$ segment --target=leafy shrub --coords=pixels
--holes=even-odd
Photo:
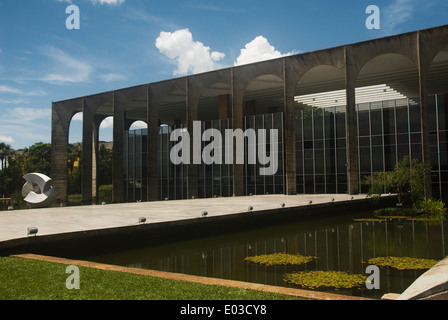
[[[112,203],[113,191],[113,185],[103,185],[99,187],[98,197],[98,201],[101,203],[104,202],[108,203]]]
[[[447,211],[445,207],[445,204],[441,201],[439,200],[430,199],[426,200],[420,201],[416,203],[415,207],[423,213],[424,215],[435,218],[444,218],[446,214]]]
[[[82,204],[82,195],[80,194],[72,194],[68,195],[68,205],[71,206],[78,206]]]

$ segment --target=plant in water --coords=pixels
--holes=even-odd
[[[411,161],[407,155],[401,161],[397,162],[393,170],[394,171],[378,172],[364,179],[363,183],[369,187],[368,195],[372,196],[381,194],[387,192],[397,192],[399,203],[402,203],[403,195],[409,191],[410,191],[410,196],[411,202],[416,202],[424,198],[424,180],[426,175],[430,172],[431,168],[429,164],[421,162],[415,159]]]
[[[283,280],[289,283],[297,285],[305,288],[312,289],[327,287],[327,288],[344,289],[356,288],[361,286],[365,284],[366,278],[364,275],[356,274],[350,274],[345,272],[339,271],[311,271],[307,272],[301,272],[286,274]]]
[[[402,270],[407,270],[405,269],[414,270],[420,270],[429,269],[439,262],[433,259],[427,259],[407,257],[378,257],[367,260],[369,264],[373,264],[382,267],[391,267],[395,269]]]
[[[310,256],[303,256],[299,254],[274,253],[272,254],[267,254],[255,256],[245,257],[245,261],[253,262],[254,263],[268,266],[281,265],[301,265],[309,262],[317,258],[316,257]]]
[[[415,204],[415,208],[419,210],[419,211],[423,213],[421,217],[424,221],[442,222],[446,219],[445,218],[447,211],[445,207],[445,204],[441,201],[439,200],[430,199],[426,200],[420,201]]]

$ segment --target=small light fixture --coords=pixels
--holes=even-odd
[[[146,217],[139,217],[138,222],[140,224],[145,224],[147,220]]]
[[[309,201],[309,205],[312,205],[312,201]]]
[[[284,208],[286,207],[286,204],[284,203],[282,203],[281,207]]]
[[[333,197],[331,201],[332,203],[336,201],[335,200]]]
[[[248,209],[248,211],[253,211],[253,207],[251,206],[249,206]]]
[[[202,217],[204,218],[207,217],[208,213],[208,212],[204,210],[202,213]]]
[[[28,236],[34,235],[35,236],[36,236],[38,232],[38,228],[34,227],[29,227],[28,230]]]

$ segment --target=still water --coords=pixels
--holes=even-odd
[[[361,218],[373,218],[372,212],[361,213],[283,225],[240,233],[236,233],[140,249],[97,256],[85,257],[91,261],[140,268],[259,283],[278,286],[299,287],[285,283],[284,278],[285,274],[298,271],[323,270],[343,271],[353,274],[366,274],[367,260],[371,258],[385,256],[411,257],[441,260],[446,256],[447,238],[447,224],[430,225],[420,222],[403,219],[383,221],[356,221]],[[328,290],[318,289],[322,291],[374,298],[379,298],[386,293],[401,293],[425,271],[410,270],[400,271],[387,268],[380,268],[380,288],[369,290],[364,286],[358,289]],[[256,265],[245,261],[244,257],[279,252],[314,256],[318,258],[302,266],[274,266],[268,267]]]

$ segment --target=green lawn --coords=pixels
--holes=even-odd
[[[66,281],[70,274],[66,274],[67,265],[12,257],[0,257],[0,300],[297,300],[297,298],[284,295],[241,289],[205,285],[125,273],[121,272],[100,270],[93,268],[80,267],[80,290],[67,290]]]

